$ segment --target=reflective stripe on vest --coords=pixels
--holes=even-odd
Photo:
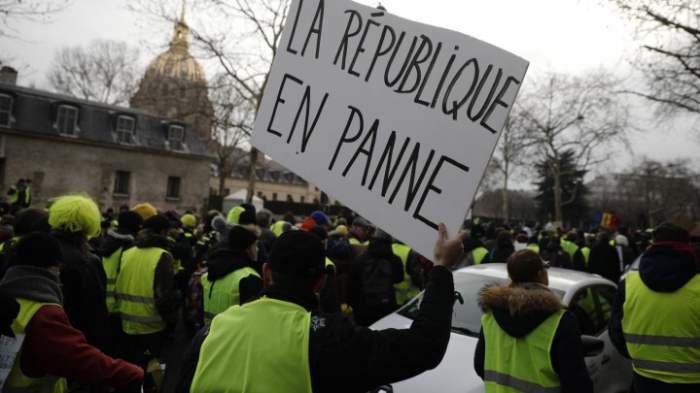
[[[553,340],[561,319],[564,314],[564,310],[559,310],[544,321],[538,327],[523,338],[514,338],[501,329],[491,311],[487,312],[482,318],[483,333],[485,338],[485,392],[501,392],[506,387],[519,391],[536,392],[560,392],[560,380],[552,366],[550,353]]]
[[[204,322],[207,325],[211,324],[213,317],[232,306],[241,304],[239,283],[243,279],[250,276],[260,277],[256,271],[249,267],[243,267],[232,272],[220,278],[213,282],[208,280],[208,272],[201,276],[201,281],[203,292],[203,300]]]
[[[279,392],[312,393],[309,365],[309,339],[311,323],[311,314],[303,308],[292,303],[267,298],[263,298],[240,306],[234,306],[220,314],[214,319],[209,333],[203,343],[190,391],[198,393],[221,392]],[[241,367],[232,367],[233,363]]]
[[[481,264],[485,257],[490,252],[484,247],[478,247],[473,250],[472,251],[473,260],[475,265]]]
[[[31,378],[22,373],[20,365],[20,361],[22,354],[21,348],[17,355],[2,389],[2,392],[13,393],[33,393],[37,392],[48,393],[61,393],[67,390],[67,384],[66,380],[54,375],[47,375],[40,378]],[[59,304],[49,303],[41,303],[18,298],[16,299],[20,306],[20,311],[17,317],[13,322],[12,327],[12,331],[17,335],[24,335],[26,327],[38,310],[44,306],[49,305],[60,306]]]
[[[120,248],[113,252],[110,256],[101,258],[107,278],[106,295],[106,304],[110,313],[118,313],[118,305],[116,297],[116,280],[118,273],[120,260],[124,249],[120,247]]]
[[[163,253],[168,252],[158,247],[139,248],[133,247],[123,252],[121,268],[116,283],[116,295],[124,333],[138,335],[160,332],[166,328],[166,323],[160,316],[155,306],[154,291],[155,271]]]
[[[658,380],[667,383],[700,384],[700,337],[697,330],[700,322],[700,274],[696,274],[686,285],[674,292],[657,292],[650,289],[644,284],[638,272],[633,272],[626,277],[625,300],[623,307],[622,327],[629,353],[636,373],[647,378]]]
[[[402,244],[392,244],[393,253],[399,257],[402,261],[404,278],[402,282],[394,285],[396,296],[397,305],[402,305],[420,293],[420,289],[414,285],[410,276],[406,271],[407,264],[411,249],[410,247]]]

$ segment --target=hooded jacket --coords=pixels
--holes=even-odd
[[[126,250],[134,245],[134,235],[115,228],[110,228],[105,238],[102,242],[99,249],[99,256],[105,258],[110,256],[119,249],[123,247]]]
[[[656,292],[674,292],[686,285],[691,279],[700,272],[693,250],[688,244],[671,242],[656,243],[643,254],[640,261],[639,275],[643,283],[650,289]],[[611,341],[623,356],[630,358],[622,328],[622,320],[624,316],[623,306],[626,299],[626,280],[622,280],[619,284],[617,293],[614,302],[609,327]],[[682,385],[670,384],[644,377],[634,372],[634,383],[636,388],[643,392],[652,391],[696,392],[700,390],[700,384],[686,384]],[[674,320],[668,323],[676,323]]]
[[[478,302],[484,312],[492,311],[495,319],[501,329],[508,335],[518,338],[524,338],[554,313],[564,308],[560,297],[546,287],[536,283],[523,283],[517,286],[503,286],[495,285],[487,286],[480,292]],[[550,356],[553,368],[560,378],[562,392],[593,392],[593,384],[590,378],[584,361],[580,331],[577,320],[568,310],[563,316],[555,333],[551,348]],[[474,357],[474,367],[477,374],[483,379],[484,373],[486,343],[483,328],[480,333]]]

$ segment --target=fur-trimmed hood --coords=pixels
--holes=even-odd
[[[535,283],[524,283],[514,286],[488,285],[481,290],[478,297],[478,303],[484,312],[492,311],[499,326],[510,335],[514,337],[523,337],[533,330],[554,313],[564,308],[561,298],[556,294],[543,285]]]
[[[123,232],[115,228],[110,228],[107,235],[101,244],[99,250],[99,255],[102,257],[108,257],[114,253],[118,249],[123,247],[128,248],[132,246],[134,241],[134,235]]]

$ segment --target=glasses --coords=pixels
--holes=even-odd
[[[542,261],[544,262],[543,267],[543,269],[549,269],[550,267],[551,266],[549,261]]]

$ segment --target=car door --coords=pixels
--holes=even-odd
[[[570,302],[569,309],[577,317],[582,334],[596,337],[604,341],[605,346],[602,352],[596,356],[586,358],[585,361],[591,377],[594,383],[595,392],[607,393],[626,392],[630,385],[632,376],[631,362],[620,355],[610,340],[607,327],[611,312],[613,300],[615,296],[616,288],[612,285],[597,284],[587,286],[578,290]]]

